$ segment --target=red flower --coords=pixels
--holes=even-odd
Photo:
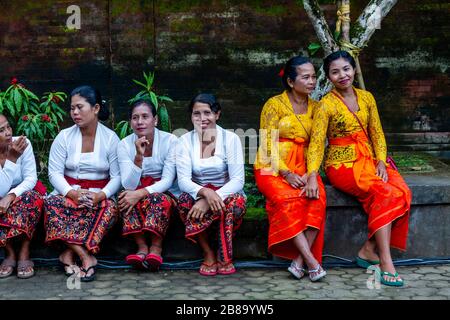
[[[57,104],[61,101],[59,97],[58,96],[54,96],[52,99],[52,101],[56,103]]]
[[[11,80],[11,85],[13,85],[17,84],[18,80],[16,77],[12,77]]]
[[[279,73],[278,75],[281,77],[285,76],[284,75],[284,68],[282,68]]]
[[[51,122],[51,118],[46,114],[45,114],[41,116],[41,120],[45,122]]]
[[[22,121],[28,121],[29,119],[30,118],[26,115],[25,115],[23,116],[22,117]]]

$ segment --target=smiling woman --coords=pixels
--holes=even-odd
[[[318,188],[315,178],[318,174],[324,154],[325,138],[329,138],[325,161],[325,170],[331,184],[338,189],[355,197],[362,205],[364,210],[368,215],[369,238],[358,253],[356,260],[359,266],[366,268],[379,263],[382,275],[381,283],[390,286],[403,286],[403,281],[396,271],[391,258],[390,246],[405,251],[407,241],[409,214],[411,202],[411,192],[403,179],[397,171],[387,163],[387,147],[375,100],[370,92],[353,87],[355,72],[355,61],[349,53],[344,51],[337,51],[324,58],[324,70],[334,87],[321,101],[321,106],[315,114],[312,133],[312,138],[308,152],[308,182],[305,188],[307,193],[314,193]]]
[[[204,261],[200,268],[200,274],[207,276],[231,274],[235,272],[235,268],[232,262],[233,256],[232,243],[234,231],[238,229],[246,210],[245,205],[246,201],[243,189],[245,176],[242,147],[239,137],[235,134],[220,127],[216,123],[220,116],[221,107],[212,94],[198,94],[191,102],[188,109],[195,129],[180,137],[177,148],[176,164],[179,184],[182,193],[179,198],[178,209],[181,218],[185,224],[185,234],[186,238],[199,243],[204,253]],[[210,246],[207,232],[215,220],[219,222],[218,250],[216,254]]]
[[[30,142],[25,136],[15,137],[12,136],[12,130],[7,119],[4,115],[0,114],[0,208],[0,247],[5,247],[7,255],[0,266],[0,278],[4,278],[10,276],[17,265],[17,276],[20,278],[28,278],[34,275],[33,263],[30,259],[30,243],[35,231],[36,226],[40,218],[43,205],[43,195],[33,189],[36,185],[37,180],[36,165],[32,147]],[[20,244],[20,250],[18,256],[13,246],[13,239],[17,239]]]

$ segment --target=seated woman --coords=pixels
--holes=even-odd
[[[99,92],[89,86],[82,86],[72,90],[70,113],[75,125],[60,132],[52,144],[49,157],[49,180],[55,189],[45,202],[45,214],[46,242],[50,243],[59,240],[66,244],[67,248],[60,256],[60,261],[65,267],[66,275],[78,273],[82,281],[92,281],[95,277],[95,267],[98,261],[93,254],[98,253],[101,240],[117,219],[118,211],[115,203],[111,198],[120,189],[120,174],[116,151],[119,138],[114,132],[98,121],[108,119],[109,113],[108,109],[104,106]],[[76,264],[75,253],[81,260],[81,272]]]
[[[245,210],[246,199],[243,192],[244,180],[244,168],[242,147],[239,136],[220,127],[216,123],[221,113],[221,107],[212,94],[199,94],[190,102],[189,109],[194,129],[179,138],[176,161],[179,187],[183,193],[179,196],[178,210],[186,228],[185,237],[195,242],[198,241],[204,253],[204,261],[200,268],[200,274],[208,276],[219,274],[231,274],[235,272],[235,268],[232,262],[233,256],[232,245],[233,233],[240,226]],[[219,222],[218,247],[217,256],[210,246],[207,231],[215,220]]]
[[[119,207],[123,220],[123,235],[132,235],[138,247],[138,253],[126,256],[126,262],[138,268],[145,268],[149,267],[152,272],[158,270],[163,260],[161,256],[163,238],[168,228],[171,214],[176,205],[176,198],[180,193],[175,181],[176,175],[176,169],[175,164],[177,137],[172,134],[161,131],[156,128],[157,122],[156,109],[151,101],[140,99],[133,104],[130,111],[130,123],[134,132],[122,140],[118,146],[118,155],[122,184],[126,190],[119,195]],[[144,232],[150,232],[151,244],[150,249],[147,244]]]
[[[282,82],[286,89],[283,93],[270,98],[264,106],[261,115],[260,134],[260,145],[254,167],[257,186],[266,199],[266,210],[269,221],[268,251],[274,255],[292,260],[291,266],[287,269],[297,278],[301,279],[306,273],[304,265],[308,268],[310,280],[316,281],[324,277],[326,273],[321,266],[324,234],[326,202],[326,194],[321,178],[317,175],[318,193],[305,198],[302,190],[306,182],[306,155],[311,135],[313,114],[318,109],[318,103],[307,96],[314,90],[316,83],[316,76],[313,64],[306,58],[296,56],[287,62],[282,72]]]
[[[312,137],[308,153],[308,182],[305,189],[307,194],[316,194],[318,186],[315,178],[323,158],[325,146],[325,138],[328,138],[325,166],[326,174],[333,186],[342,191],[356,197],[368,215],[368,239],[360,250],[356,259],[359,266],[366,268],[378,264],[381,270],[381,283],[390,286],[403,286],[403,281],[396,271],[391,258],[390,246],[405,250],[407,240],[409,213],[411,201],[411,193],[403,179],[387,162],[387,148],[375,100],[370,92],[354,88],[355,62],[351,55],[344,51],[336,51],[324,59],[324,71],[335,87],[324,97],[314,119]]]
[[[17,278],[31,278],[34,274],[34,265],[30,258],[30,243],[41,215],[45,190],[42,194],[34,189],[37,181],[36,164],[31,143],[25,136],[13,137],[11,126],[4,115],[0,113],[0,199],[0,247],[5,247],[6,251],[5,258],[0,266],[0,278],[5,278],[11,275],[17,265]],[[13,244],[14,240],[21,247],[17,256]]]

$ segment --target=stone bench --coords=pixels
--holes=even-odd
[[[403,253],[394,249],[393,254],[394,258],[415,258],[450,257],[450,170],[426,174],[403,174],[405,179],[412,191],[413,195],[407,251]],[[367,218],[358,202],[330,186],[326,184],[327,198],[327,218],[326,222],[324,254],[327,254],[352,259],[367,237]],[[234,255],[236,259],[272,259],[267,250],[267,241],[268,225],[267,220],[265,216],[257,218],[246,217],[234,240]],[[165,261],[194,260],[203,258],[201,252],[197,245],[184,238],[184,227],[178,216],[175,214],[165,240],[163,254]],[[128,254],[136,251],[134,241],[120,236],[120,223],[118,223],[104,239],[99,257],[114,260],[122,260]],[[44,235],[41,224],[32,245],[32,258],[54,258],[58,257],[58,251],[43,244]]]

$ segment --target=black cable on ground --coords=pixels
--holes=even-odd
[[[249,260],[245,261],[237,260],[233,262],[238,269],[255,268],[286,268],[290,265],[290,261],[280,260]],[[450,257],[446,258],[400,259],[394,261],[394,266],[416,266],[450,264]],[[203,260],[202,258],[197,260],[180,261],[168,262],[164,262],[161,266],[161,270],[195,270],[199,268]],[[328,268],[345,267],[350,268],[357,267],[355,260],[351,260],[333,255],[323,255],[323,267]],[[130,265],[126,264],[124,260],[117,260],[117,258],[99,257],[98,259],[98,267],[104,269],[132,269]],[[32,260],[35,262],[36,266],[48,267],[59,266],[60,264],[58,258],[33,258]]]

